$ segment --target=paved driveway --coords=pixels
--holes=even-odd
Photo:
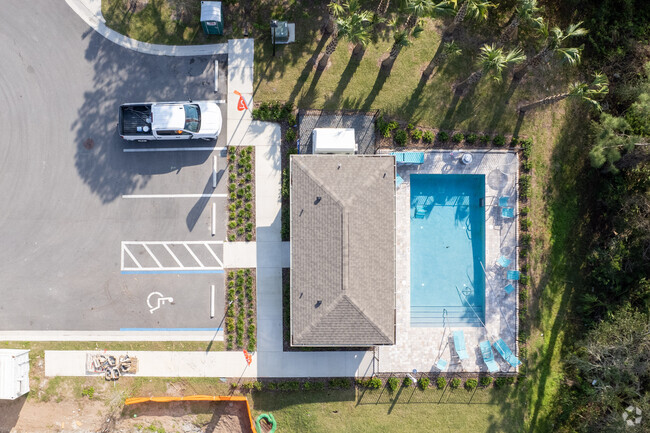
[[[226,57],[167,57],[146,55],[128,51],[102,38],[87,27],[64,2],[6,0],[0,9],[0,124],[2,128],[0,170],[0,330],[117,330],[127,328],[217,328],[223,316],[223,273],[219,270],[225,229],[225,178],[214,190],[212,184],[214,157],[225,153],[217,149],[225,145],[225,103],[223,131],[217,142],[160,142],[146,146],[123,143],[116,131],[118,106],[124,102],[214,99],[225,99],[225,69],[220,70],[222,94],[214,93],[214,60],[224,68]],[[215,285],[215,317],[210,319],[210,286]],[[226,158],[218,158],[218,179],[223,173]],[[213,237],[212,205],[217,208]],[[151,312],[150,304],[162,306]],[[174,299],[159,302],[160,296]],[[186,273],[175,272],[181,266]]]

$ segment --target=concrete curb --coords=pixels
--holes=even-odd
[[[228,43],[203,45],[183,46],[153,44],[137,41],[127,37],[107,27],[101,11],[101,0],[66,0],[66,2],[71,9],[93,29],[102,36],[114,43],[125,48],[145,54],[155,55],[176,56],[193,56],[223,54],[227,54],[228,50]]]

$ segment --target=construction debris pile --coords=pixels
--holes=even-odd
[[[129,354],[117,356],[105,353],[98,354],[96,353],[89,353],[87,356],[87,363],[86,370],[90,373],[103,373],[106,380],[113,381],[118,380],[121,375],[126,374],[133,374],[137,373],[138,367],[138,359],[134,357],[130,357]]]

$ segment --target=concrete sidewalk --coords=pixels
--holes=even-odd
[[[76,14],[98,33],[112,42],[125,48],[146,54],[172,56],[197,56],[204,55],[225,54],[227,51],[228,43],[199,45],[180,46],[153,44],[137,41],[121,34],[107,27],[101,11],[101,0],[66,0],[66,2]]]

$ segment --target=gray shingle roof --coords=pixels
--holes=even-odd
[[[292,346],[361,346],[395,344],[395,181],[394,156],[324,155],[293,155],[290,162],[291,176],[291,322]]]

